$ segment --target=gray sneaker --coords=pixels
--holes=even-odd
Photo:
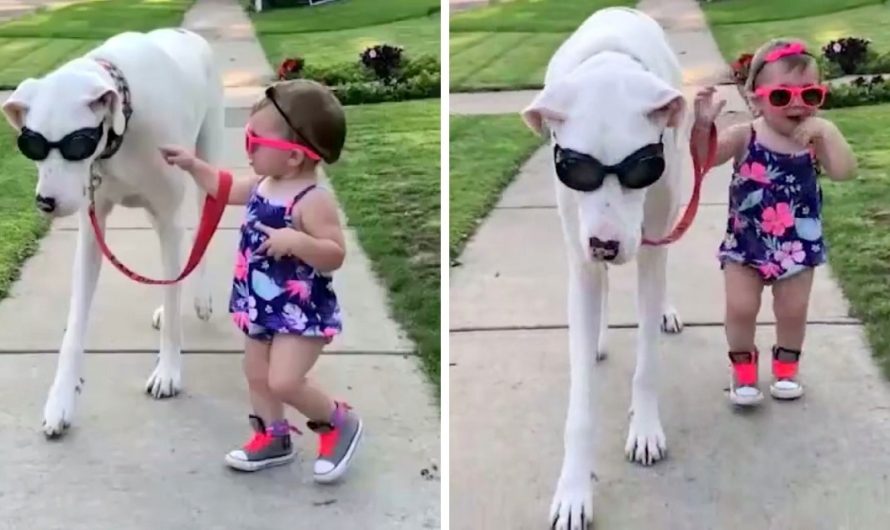
[[[250,415],[249,419],[255,435],[240,449],[233,450],[226,455],[225,460],[230,467],[243,471],[255,471],[269,467],[288,463],[294,459],[296,454],[294,450],[289,432],[291,428],[284,422],[276,422],[271,428],[267,429],[262,419],[255,415]]]
[[[317,458],[314,465],[314,478],[317,483],[332,483],[344,475],[351,461],[363,433],[363,423],[347,403],[336,403],[336,409],[330,422],[326,421],[307,421],[309,429],[319,434],[319,448]]]

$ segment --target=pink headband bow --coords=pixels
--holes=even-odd
[[[765,56],[765,62],[773,62],[780,59],[785,56],[801,54],[802,53],[806,53],[805,47],[799,43],[793,43],[772,51]]]

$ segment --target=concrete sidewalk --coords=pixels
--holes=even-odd
[[[52,379],[66,321],[77,220],[59,220],[26,265],[9,298],[0,305],[0,440],[0,529],[261,529],[287,525],[297,528],[439,529],[440,484],[438,476],[440,446],[438,409],[405,333],[390,317],[386,297],[352,231],[347,232],[349,250],[346,265],[334,277],[342,301],[346,329],[318,363],[316,379],[333,394],[352,403],[366,422],[366,435],[349,475],[339,486],[319,487],[310,479],[317,439],[304,428],[304,418],[290,416],[306,434],[296,440],[302,456],[293,465],[253,475],[230,473],[221,460],[227,451],[246,441],[249,435],[247,394],[241,366],[243,339],[231,323],[227,310],[235,245],[242,208],[230,207],[207,254],[213,287],[214,314],[209,323],[198,320],[192,308],[192,293],[187,280],[183,294],[184,362],[182,395],[160,402],[145,395],[142,386],[153,368],[160,335],[151,326],[152,311],[163,301],[162,289],[131,282],[105,261],[94,301],[84,371],[85,387],[79,398],[74,426],[60,442],[46,442],[40,429],[44,401]],[[198,0],[182,24],[210,38],[225,74],[228,96],[226,165],[238,172],[248,171],[243,152],[243,109],[251,104],[273,72],[235,0]],[[121,260],[147,276],[161,276],[159,244],[142,211],[118,208],[110,217],[108,243]]]
[[[827,267],[818,270],[813,294],[805,358],[801,370],[808,392],[800,403],[777,403],[768,398],[758,411],[735,413],[724,396],[728,380],[722,318],[724,301],[721,275],[713,254],[724,230],[729,164],[714,169],[707,177],[702,206],[690,231],[670,250],[668,295],[688,327],[678,336],[662,335],[661,414],[670,453],[668,459],[649,469],[625,462],[623,454],[636,345],[636,265],[610,269],[609,358],[598,368],[597,413],[598,421],[594,518],[596,528],[629,530],[776,529],[883,529],[890,514],[890,452],[890,387],[873,362],[860,324],[849,316],[848,305]],[[548,513],[561,465],[569,378],[565,286],[565,253],[549,173],[550,158],[545,147],[530,159],[467,246],[451,276],[450,408],[451,529],[460,530],[484,528],[539,529],[549,527]],[[695,0],[648,0],[639,5],[662,22],[683,65],[687,97],[702,83],[719,81],[726,68]],[[518,113],[535,95],[527,93],[459,95],[454,114],[493,109]],[[765,290],[757,342],[765,349],[774,341],[771,295]],[[745,105],[732,86],[720,89],[729,100],[721,124],[745,117]]]
[[[71,2],[64,0],[0,0],[0,22],[6,21],[26,15],[41,9],[65,4]]]

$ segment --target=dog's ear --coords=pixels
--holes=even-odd
[[[526,125],[538,134],[542,134],[546,121],[557,122],[562,122],[566,120],[569,107],[575,95],[574,89],[566,79],[546,86],[535,98],[529,106],[522,111],[521,115]]]
[[[665,123],[665,127],[678,128],[683,121],[683,117],[685,113],[687,106],[685,99],[682,94],[677,94],[669,98],[666,103],[659,105],[649,112],[649,117],[654,121],[661,123]]]
[[[649,72],[635,73],[625,86],[626,94],[630,97],[637,99],[648,118],[663,127],[678,127],[682,124],[687,107],[685,99],[682,93],[659,77]]]
[[[31,102],[39,87],[39,81],[33,78],[29,78],[22,81],[15,90],[3,104],[2,109],[5,116],[10,125],[16,130],[21,130],[24,120],[24,115],[30,106]]]
[[[646,75],[647,82],[644,82],[641,88],[647,91],[647,103],[646,107],[648,118],[664,126],[674,128],[679,127],[682,122],[687,108],[687,104],[682,92],[671,86],[661,79],[653,75]]]
[[[123,135],[126,124],[126,119],[123,110],[122,98],[117,89],[110,81],[102,77],[96,76],[97,81],[92,90],[90,97],[90,107],[95,111],[104,108],[108,109],[111,120],[112,130],[119,135]]]

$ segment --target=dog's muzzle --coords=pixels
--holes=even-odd
[[[38,209],[45,213],[52,213],[56,208],[56,202],[54,198],[37,195],[36,198],[36,204]]]
[[[603,241],[596,237],[591,237],[589,240],[589,251],[592,259],[598,261],[611,261],[618,257],[620,245],[618,241],[611,240]]]

